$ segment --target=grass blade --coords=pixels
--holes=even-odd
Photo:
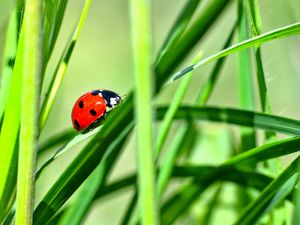
[[[8,92],[8,98],[3,119],[0,136],[0,169],[1,173],[0,180],[0,222],[2,222],[6,215],[9,211],[11,206],[12,206],[15,195],[15,191],[17,175],[17,166],[18,136],[19,132],[20,120],[21,102],[22,78],[24,59],[23,52],[24,48],[24,44],[23,35],[21,31],[19,39],[17,50],[16,58],[13,70],[12,78],[10,84]]]
[[[117,159],[117,157],[120,153],[125,142],[129,134],[133,127],[132,123],[127,129],[122,131],[122,132],[117,138],[107,151],[106,156],[104,156],[104,160],[100,162],[98,166],[85,182],[81,188],[79,193],[76,199],[64,214],[58,224],[61,225],[72,225],[81,224],[81,223],[89,209],[98,190],[98,189],[102,189],[112,168],[114,163]]]
[[[4,112],[8,99],[8,95],[10,84],[12,72],[16,55],[17,43],[17,17],[15,9],[14,11],[10,17],[6,36],[6,40],[4,53],[2,71],[1,75],[0,92],[0,121],[2,120]]]
[[[299,174],[300,170],[300,163],[298,163],[298,181],[297,179],[298,190],[294,192],[294,208],[293,212],[292,225],[296,225],[300,223],[300,216],[299,212],[300,206],[300,190],[299,188],[300,178]]]
[[[44,52],[42,71],[42,77],[43,79],[45,69],[50,57],[54,47],[64,16],[66,7],[68,2],[68,0],[55,0],[53,1],[44,1],[43,12],[44,18],[43,22],[44,36],[44,49],[43,54]]]
[[[202,60],[201,60],[195,64],[188,67],[174,74],[170,82],[172,82],[176,80],[184,75],[188,72],[192,70],[196,69],[203,65],[219,58],[221,58],[234,53],[241,50],[258,45],[262,45],[263,44],[274,40],[291,36],[300,34],[300,23],[295,23],[290,25],[276,29],[266,33],[249,39],[232,46]]]
[[[203,5],[196,18],[194,23],[187,29],[177,42],[175,47],[169,50],[162,59],[159,64],[155,64],[156,80],[156,88],[160,88],[170,75],[175,69],[184,59],[191,51],[202,38],[213,24],[226,8],[226,6],[232,1],[224,0],[211,0]]]
[[[87,133],[81,134],[83,133],[78,133],[76,136],[63,146],[56,151],[53,155],[53,156],[49,158],[46,162],[44,162],[36,172],[36,180],[37,180],[47,166],[60,156],[62,154],[66,152],[72,148],[74,146],[87,139],[91,137],[97,133],[101,130],[101,127],[99,127]]]
[[[257,223],[262,216],[267,212],[266,208],[267,208],[269,203],[272,199],[273,197],[285,183],[289,181],[289,179],[293,177],[297,172],[297,167],[299,160],[299,158],[298,158],[291,163],[288,168],[287,168],[263,190],[258,198],[254,201],[244,210],[242,214],[237,220],[234,224],[237,225],[249,225]],[[270,204],[274,204],[274,208],[282,199],[277,200],[277,201]],[[288,190],[284,190],[288,193],[291,191],[289,186],[285,188]],[[295,184],[296,178],[295,180],[294,178],[294,186]]]
[[[77,132],[72,128],[65,130],[58,133],[50,137],[46,140],[40,144],[39,143],[38,150],[38,155],[39,155],[44,152],[53,147],[62,143],[65,143],[70,141],[76,136]]]
[[[41,34],[42,34],[40,26],[41,14],[41,0],[27,0],[25,7],[25,12],[23,28],[24,34],[24,50],[23,48],[24,60],[22,68],[23,75],[22,84],[22,103],[21,112],[20,135],[18,166],[17,188],[16,201],[16,225],[28,225],[32,224],[32,218],[34,197],[34,176],[36,157],[37,115],[38,97],[40,70],[39,62],[41,53],[40,42]]]
[[[82,28],[89,8],[91,1],[92,0],[86,0],[86,1],[79,20],[73,34],[66,47],[57,66],[54,74],[51,81],[50,85],[47,89],[43,103],[41,108],[40,117],[39,128],[41,131],[45,124],[53,104],[57,92],[59,88],[66,71],[68,64],[74,48],[76,44]]]
[[[138,197],[141,216],[141,224],[146,225],[153,225],[157,224],[157,208],[155,188],[154,156],[152,134],[152,118],[151,97],[152,93],[151,70],[151,38],[150,34],[151,8],[151,1],[145,0],[130,0],[130,9],[132,32],[133,58],[134,63],[135,85],[135,101],[136,105],[135,112],[137,135],[137,157],[138,181]]]
[[[213,107],[184,106],[180,106],[176,113],[174,117],[176,119],[184,119],[189,118],[195,120],[200,120],[220,122],[224,122],[229,124],[233,124],[243,126],[247,126],[267,130],[290,135],[299,135],[300,129],[300,121],[288,118],[257,112],[229,108]],[[164,116],[168,108],[169,107],[157,107],[157,119],[161,120]]]
[[[159,52],[155,64],[159,64],[160,61],[168,51],[174,47],[177,41],[183,33],[187,27],[190,22],[195,11],[200,1],[201,0],[190,0],[192,1],[187,1],[181,12],[175,22],[168,35]]]

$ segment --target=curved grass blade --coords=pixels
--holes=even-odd
[[[3,59],[0,88],[0,121],[2,120],[6,105],[8,100],[8,96],[11,79],[14,63],[16,55],[17,43],[17,17],[16,10],[14,10],[10,17],[10,19],[8,25],[7,32],[5,40],[5,46]],[[1,129],[1,121],[0,123],[0,131]]]
[[[69,150],[74,146],[87,139],[93,136],[101,130],[101,127],[98,127],[93,130],[87,133],[79,133],[74,137],[67,143],[60,148],[54,153],[52,157],[51,157],[44,163],[42,165],[36,172],[36,180],[37,180],[47,166],[56,159],[62,154]]]
[[[155,65],[156,81],[156,89],[159,89],[168,78],[175,69],[184,59],[203,37],[209,29],[215,23],[217,19],[222,13],[226,8],[226,6],[232,1],[224,0],[211,0],[204,5],[199,11],[198,15],[193,23],[187,29],[184,33],[176,43],[176,46],[168,51],[161,60],[159,64]]]
[[[247,126],[262,129],[290,135],[300,135],[300,121],[288,118],[256,112],[229,108],[211,107],[185,106],[181,106],[177,111],[174,118],[179,119],[204,120],[208,121],[221,122],[243,126]],[[166,112],[168,107],[157,107],[157,119],[162,119]]]
[[[79,20],[77,24],[73,34],[66,47],[57,66],[49,87],[48,88],[46,92],[45,98],[42,105],[40,115],[39,130],[40,128],[41,131],[45,124],[51,109],[58,90],[60,86],[62,80],[66,72],[67,67],[74,48],[76,44],[82,28],[89,8],[91,1],[92,0],[86,0],[86,1]]]
[[[21,115],[19,145],[18,168],[17,184],[16,203],[16,225],[28,225],[32,224],[32,220],[34,196],[34,176],[36,157],[36,145],[38,112],[38,96],[40,72],[40,64],[39,66],[41,52],[40,43],[42,33],[40,27],[42,5],[40,0],[26,0],[25,13],[23,23],[24,40],[23,57],[22,74]]]
[[[141,223],[145,225],[154,225],[158,224],[157,215],[158,211],[157,206],[157,198],[155,190],[155,165],[153,145],[152,109],[151,98],[152,94],[151,65],[151,46],[152,42],[151,29],[151,1],[145,0],[131,0],[130,3],[131,30],[133,53],[134,71],[135,83],[135,104],[136,131],[137,145],[136,152],[138,176],[139,177],[137,186],[138,188],[138,193],[139,209],[141,217]]]
[[[205,82],[201,88],[196,100],[196,104],[197,103],[200,105],[205,105],[207,102],[212,93],[214,87],[219,76],[221,70],[224,64],[226,58],[221,58],[219,59],[218,59],[209,77]],[[223,47],[223,49],[227,48],[229,47],[234,35],[237,24],[237,22],[233,27]]]
[[[79,193],[76,199],[64,214],[58,224],[61,225],[72,225],[81,224],[92,203],[95,196],[98,190],[102,188],[106,182],[108,176],[111,171],[113,166],[124,146],[125,142],[133,127],[133,123],[123,130],[113,143],[109,147],[103,159],[98,166],[85,182],[81,188]]]
[[[78,133],[72,128],[60,132],[50,137],[39,145],[38,148],[38,155],[50,149],[55,146],[59,145],[59,144],[68,142],[72,140]]]
[[[263,44],[274,40],[291,36],[300,34],[300,23],[295,23],[290,25],[273,30],[266,33],[249,39],[232,46],[202,60],[201,60],[195,64],[188,67],[174,74],[172,78],[168,83],[172,82],[176,80],[184,75],[188,72],[192,70],[196,69],[203,65],[219,58],[221,58],[234,53],[243,49],[244,49],[258,45],[262,45]]]
[[[248,225],[257,223],[264,214],[270,210],[268,205],[271,204],[271,208],[273,208],[282,201],[282,198],[278,198],[274,203],[274,197],[286,183],[291,181],[293,183],[289,183],[289,186],[286,186],[284,191],[286,195],[290,193],[291,189],[290,185],[294,186],[296,182],[298,174],[296,176],[298,166],[299,158],[295,159],[288,167],[262,191],[259,197],[248,206],[234,224],[237,225]]]
[[[123,225],[127,225],[130,224],[130,221],[136,207],[136,203],[138,199],[137,200],[138,195],[137,193],[137,189],[135,186],[135,190],[133,195],[126,210],[124,215],[122,219],[121,218],[121,223],[119,224]]]
[[[186,29],[191,20],[194,13],[200,1],[201,0],[189,0],[191,1],[187,1],[185,5],[179,15],[171,29],[158,54],[157,53],[157,58],[155,64],[159,64],[161,60],[168,51],[174,47],[177,41]]]

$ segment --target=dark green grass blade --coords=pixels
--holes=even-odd
[[[132,111],[133,107],[132,100],[132,96],[128,94],[128,100],[118,107],[120,108],[118,113],[111,117],[110,123],[106,123],[105,128],[105,132],[96,136],[91,142],[82,154],[79,154],[73,162],[46,195],[35,211],[34,216],[36,222],[43,224],[44,220],[49,220],[56,211],[62,206],[78,187],[86,178],[96,166],[101,155],[106,149],[109,144],[109,141],[113,140],[115,135],[118,135],[119,130],[124,129],[132,119]],[[222,12],[229,1],[225,0],[211,0],[203,10],[208,9],[209,12],[204,13],[200,13],[196,20],[198,21],[193,27],[193,29],[188,29],[185,35],[177,45],[181,50],[181,54],[177,55],[177,49],[169,52],[168,61],[171,63],[162,62],[155,67],[157,82],[157,88],[159,88],[168,77],[170,73],[174,70],[176,65],[178,65],[184,56],[186,56],[195,45],[203,36]],[[77,166],[76,170],[73,170],[75,164]],[[97,140],[96,144],[93,143]],[[99,142],[101,139],[101,145]]]
[[[298,187],[298,190],[294,191],[294,202],[293,200],[294,204],[294,208],[293,212],[292,225],[298,225],[300,222],[300,216],[299,212],[300,208],[300,189],[299,191],[300,177],[299,175],[300,171],[300,164],[298,161],[298,179],[297,183]]]
[[[11,78],[13,68],[16,55],[17,43],[17,15],[15,9],[9,20],[7,32],[5,40],[5,47],[4,51],[1,75],[0,80],[1,78],[0,85],[0,121],[2,120],[5,108],[8,100],[8,96]],[[1,131],[1,127],[0,125],[0,129]]]
[[[125,130],[123,130],[107,151],[107,153],[103,160],[85,182],[81,188],[79,193],[75,201],[71,205],[68,209],[63,215],[58,225],[72,225],[81,224],[91,206],[98,189],[101,189],[105,183],[114,164],[121,152],[128,136],[133,127],[132,123],[130,127],[129,125]]]
[[[238,81],[239,89],[238,87],[239,104],[242,109],[250,110],[254,110],[254,93],[252,79],[252,74],[249,49],[243,49],[237,53],[237,64],[238,70],[237,68]],[[238,24],[238,40],[240,43],[250,38],[249,37],[248,24],[246,12],[244,8],[243,0],[240,0],[237,2],[238,6],[238,13],[241,18]],[[246,128],[242,127],[240,130],[240,137],[241,141],[240,146],[240,151],[244,151],[251,148],[255,147],[256,143],[255,133],[252,128]]]
[[[299,158],[292,162],[288,168],[287,168],[274,180],[262,191],[259,197],[248,206],[234,224],[237,225],[249,225],[256,224],[259,220],[267,211],[268,204],[273,204],[273,208],[283,200],[281,198],[277,199],[275,203],[271,201],[274,196],[279,191],[281,187],[293,177],[293,182],[289,184],[290,187],[285,187],[286,196],[291,192],[291,188],[295,185],[295,181],[297,180],[296,175],[298,166]]]
[[[214,107],[208,107],[186,106],[181,106],[177,111],[175,115],[175,119],[186,119],[201,120],[210,121],[221,122],[243,126],[247,126],[276,132],[291,135],[300,135],[300,121],[288,118],[256,112],[251,111],[228,108]],[[162,119],[165,113],[166,113],[167,107],[158,107],[157,112],[157,119]]]
[[[46,140],[40,144],[39,143],[38,150],[38,155],[52,148],[53,147],[63,143],[66,143],[70,141],[76,136],[77,132],[72,128],[65,130],[57,133],[50,137]]]
[[[56,96],[56,95],[66,71],[69,61],[73,51],[76,44],[84,23],[88,10],[90,6],[91,0],[86,0],[81,15],[73,33],[59,61],[53,76],[50,84],[46,91],[45,96],[45,98],[42,104],[40,115],[39,130],[40,128],[41,131],[45,124],[51,109]]]
[[[135,186],[135,191],[129,203],[122,219],[121,220],[120,224],[123,225],[128,225],[130,222],[130,220],[132,216],[134,213],[134,211],[136,207],[136,203],[138,199],[137,200],[138,195],[137,193],[137,189]],[[135,181],[136,183],[136,180]]]
[[[191,1],[187,1],[171,29],[158,54],[155,64],[159,64],[161,60],[168,51],[173,48],[180,37],[186,29],[191,20],[194,13],[200,1],[201,0],[189,0]]]
[[[258,45],[261,45],[268,42],[281,38],[285,38],[291,36],[300,34],[300,23],[295,23],[290,25],[273,30],[263,34],[256,37],[251,38],[221,51],[206,58],[193,65],[190,66],[173,75],[173,76],[170,82],[174,81],[181,77],[190,71],[198,68],[203,65],[219,58],[221,58],[234,53],[241,50]]]
[[[202,224],[207,225],[211,224],[211,222],[213,219],[213,215],[217,208],[219,199],[222,191],[222,184],[219,184],[213,195],[208,204],[206,212],[204,216],[203,215],[203,220]]]

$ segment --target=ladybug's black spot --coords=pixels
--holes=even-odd
[[[78,104],[80,108],[83,108],[84,106],[83,100],[82,102],[81,100]]]
[[[99,94],[100,92],[100,90],[95,90],[90,93],[94,96],[95,96]]]
[[[97,113],[93,108],[92,110],[91,108],[90,113],[92,116],[96,116],[97,114]]]
[[[77,120],[75,118],[74,123],[77,128],[80,128],[80,126]]]

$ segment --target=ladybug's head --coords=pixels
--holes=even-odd
[[[106,106],[110,108],[114,108],[116,106],[120,103],[122,99],[121,96],[114,92],[107,90],[99,90],[98,89],[99,93],[105,101],[106,102]]]

